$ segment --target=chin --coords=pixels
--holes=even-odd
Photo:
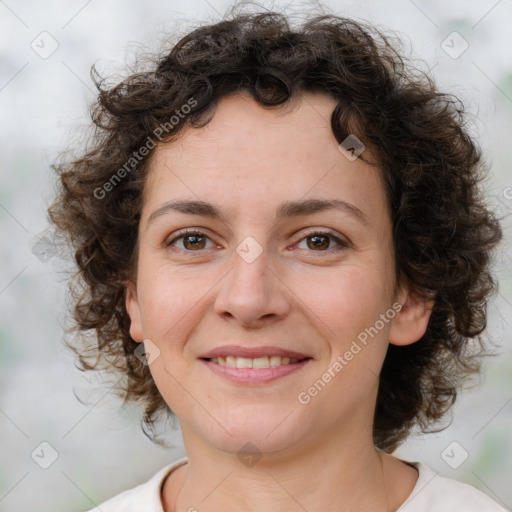
[[[216,423],[208,434],[204,433],[204,437],[210,437],[209,442],[218,449],[229,453],[238,454],[244,450],[261,452],[262,454],[286,451],[300,440],[302,436],[295,421],[290,421],[293,415],[286,419],[286,414],[282,414],[282,408],[280,414],[268,414],[264,416],[260,413],[247,414],[247,410],[242,410],[236,419],[233,418],[229,421],[223,421],[222,424],[226,431]]]
[[[247,453],[260,455],[275,454],[286,451],[292,447],[294,443],[289,434],[279,435],[274,435],[268,436],[255,429],[248,429],[235,434],[231,437],[228,435],[223,435],[219,438],[211,439],[210,442],[219,450],[241,457]]]

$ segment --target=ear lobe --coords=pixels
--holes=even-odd
[[[403,287],[399,296],[399,302],[402,306],[401,310],[397,312],[391,323],[389,334],[389,342],[395,345],[402,346],[409,345],[417,341],[423,336],[426,331],[434,303],[434,300],[425,297],[408,285]]]
[[[125,281],[125,306],[131,321],[130,328],[130,335],[135,342],[142,342],[144,338],[142,331],[142,327],[140,307],[138,299],[137,292],[135,285],[132,281]]]

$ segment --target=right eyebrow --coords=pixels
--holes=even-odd
[[[198,200],[173,200],[165,203],[151,213],[146,223],[147,227],[154,219],[172,211],[193,215],[197,215],[224,221],[226,220],[217,207],[210,203]]]

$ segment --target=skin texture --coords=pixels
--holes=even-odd
[[[389,343],[405,345],[419,340],[427,327],[431,305],[414,295],[406,285],[395,286],[391,217],[379,171],[358,158],[350,162],[340,151],[330,128],[330,115],[337,101],[325,94],[306,94],[280,111],[266,110],[242,93],[220,100],[211,123],[200,129],[187,128],[176,142],[158,147],[152,156],[139,228],[140,242],[137,283],[127,282],[126,306],[131,320],[130,334],[138,343],[148,338],[161,351],[149,368],[164,399],[179,418],[189,463],[175,471],[165,482],[162,501],[166,512],[191,509],[228,512],[237,510],[278,512],[295,510],[338,511],[395,511],[411,493],[418,475],[415,469],[374,449],[372,435],[373,414],[378,390],[378,376]],[[299,371],[267,384],[234,384],[216,375],[197,357],[225,343],[251,346],[274,345],[308,354],[314,359]],[[398,303],[403,307],[306,406],[297,401],[298,394],[310,388],[362,332]],[[347,212],[331,210],[275,221],[275,210],[283,201],[313,199],[341,199],[365,212],[366,224]],[[217,205],[226,218],[222,220],[170,211],[147,224],[150,214],[168,200],[203,200]],[[249,264],[235,250],[249,235],[262,247],[262,253]],[[236,455],[249,442],[256,446],[263,458],[249,468]],[[196,249],[191,239],[182,238],[165,247],[184,227],[200,231],[208,237]],[[309,237],[317,230],[332,232],[348,245],[339,245],[333,238],[320,239],[319,249]],[[368,148],[364,158],[371,160]]]

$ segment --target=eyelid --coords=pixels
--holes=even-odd
[[[312,231],[309,231],[302,235],[294,245],[296,245],[303,241],[304,239],[315,236],[322,236],[329,237],[333,240],[338,244],[336,247],[328,249],[324,251],[307,251],[315,254],[315,252],[320,254],[325,253],[329,254],[333,251],[341,250],[343,248],[349,248],[353,247],[352,242],[346,237],[326,228],[317,228]]]
[[[178,240],[188,235],[192,236],[193,235],[200,236],[208,239],[213,243],[215,243],[207,233],[206,234],[204,228],[185,228],[180,230],[172,235],[165,240],[163,245],[166,247],[170,246]],[[199,251],[189,251],[183,250],[186,252],[201,252]]]

